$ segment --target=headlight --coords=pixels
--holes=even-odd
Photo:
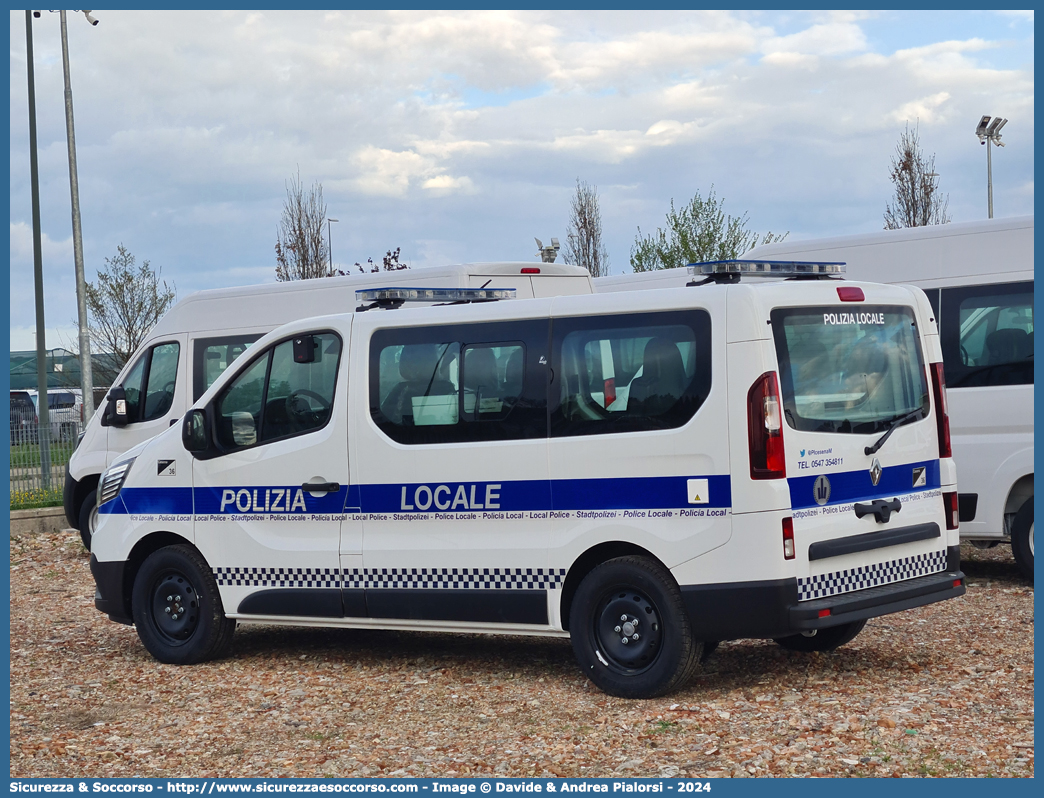
[[[111,466],[104,474],[101,479],[97,503],[99,507],[112,500],[119,494],[131,466],[136,458],[131,458]]]

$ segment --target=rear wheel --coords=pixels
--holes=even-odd
[[[1012,528],[1011,543],[1015,560],[1023,576],[1033,582],[1034,577],[1034,536],[1033,497],[1030,497],[1022,506],[1016,515]]]
[[[604,693],[625,698],[651,698],[665,694],[682,686],[698,667],[703,644],[693,639],[689,619],[676,583],[668,571],[651,558],[637,556],[626,556],[607,561],[593,569],[582,581],[573,600],[570,615],[571,640],[575,654],[584,672]]]
[[[86,498],[81,506],[79,517],[79,530],[81,539],[86,549],[90,552],[92,539],[98,522],[97,491],[91,491]]]
[[[831,651],[849,642],[859,634],[867,623],[866,619],[849,623],[817,630],[811,630],[811,634],[805,633],[775,639],[776,643],[788,650],[804,652],[814,652]]]
[[[171,664],[194,664],[219,657],[228,651],[236,621],[226,618],[216,583],[209,567],[196,548],[186,545],[175,545],[159,549],[146,559],[135,578],[132,597],[132,613],[139,636],[146,649],[159,661]]]

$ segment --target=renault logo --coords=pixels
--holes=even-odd
[[[872,483],[875,488],[878,484],[883,470],[878,459],[875,457],[872,462],[869,472]]]

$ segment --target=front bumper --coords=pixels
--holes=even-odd
[[[95,605],[98,610],[108,615],[111,620],[125,624],[133,624],[125,582],[127,561],[99,562],[94,554],[90,555],[90,569],[96,584]]]
[[[72,478],[69,469],[68,460],[65,465],[65,474],[63,490],[63,506],[66,518],[71,528],[79,529],[79,520],[75,505],[75,498],[78,482]]]
[[[893,613],[960,596],[965,593],[964,575],[960,569],[959,546],[947,548],[947,568],[941,572],[880,586],[799,603],[797,581],[793,579],[680,587],[689,614],[694,636],[702,640],[726,640],[748,638],[778,638]]]

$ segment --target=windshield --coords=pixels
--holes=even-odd
[[[789,425],[796,430],[869,434],[885,430],[893,421],[912,414],[911,421],[927,414],[929,408],[928,389],[915,319],[910,308],[887,306],[860,306],[856,311],[834,307],[777,309],[770,314],[779,366],[785,416]]]

